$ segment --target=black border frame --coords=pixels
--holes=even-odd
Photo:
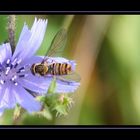
[[[39,2],[34,3],[33,1],[29,2],[23,2],[19,1],[19,2],[8,3],[7,1],[2,1],[0,14],[7,14],[5,15],[12,14],[18,14],[22,15],[27,14],[35,15],[40,14],[78,14],[78,15],[85,14],[85,15],[90,14],[118,14],[140,14],[140,7],[138,3],[130,2],[126,4],[127,3],[111,3],[110,1],[106,3],[106,1],[102,2],[100,2],[100,1],[96,3],[95,1],[91,3],[86,3],[88,2],[80,4],[78,3],[60,3],[59,8],[57,4],[57,3],[52,2],[46,3],[48,2],[42,2],[42,4],[39,4]],[[29,130],[34,130],[38,132],[36,133],[33,132],[33,136],[39,133],[42,135],[48,135],[51,129],[52,130],[57,132],[57,134],[61,131],[59,130],[66,131],[73,130],[74,134],[78,135],[77,131],[74,130],[79,130],[84,132],[79,135],[89,134],[89,133],[94,135],[94,136],[99,134],[100,137],[101,133],[103,130],[105,135],[112,135],[114,132],[114,130],[138,130],[140,129],[140,125],[90,125],[91,126],[85,125],[78,125],[80,126],[75,125],[71,126],[65,125],[67,126],[57,125],[58,126],[52,125],[47,125],[43,126],[37,125],[20,125],[22,126],[16,125],[5,125],[7,126],[2,125],[1,127],[0,125],[0,131],[5,130],[10,130],[10,135],[13,134],[13,130],[17,132],[16,133],[14,132],[17,136],[17,134],[20,130],[26,130],[26,133],[30,134]],[[127,134],[131,135],[134,131],[130,133]],[[25,133],[22,134],[25,135]],[[65,7],[63,6],[66,5]],[[48,131],[43,131],[46,130]]]

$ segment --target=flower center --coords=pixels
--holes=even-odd
[[[9,59],[2,64],[0,64],[0,84],[2,85],[7,82],[9,82],[7,83],[11,82],[15,85],[18,85],[18,81],[17,83],[18,78],[21,78],[27,76],[27,74],[25,74],[26,70],[25,67],[27,66],[18,67],[21,62],[21,59],[17,60],[19,59],[16,58],[12,61]]]

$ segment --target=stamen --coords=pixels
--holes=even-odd
[[[19,77],[27,77],[28,74],[22,74],[24,75],[19,75]]]
[[[1,79],[0,82],[2,85],[6,82],[5,81]]]
[[[18,58],[15,58],[13,62],[11,64],[11,70],[16,63],[17,59]]]
[[[19,65],[16,63],[14,67],[15,68]]]
[[[18,84],[18,83],[14,81],[14,85],[17,86]]]
[[[18,83],[12,79],[9,80],[15,84],[13,85],[16,85],[17,87]]]
[[[10,79],[13,81],[18,77],[15,75]]]
[[[5,73],[5,75],[8,75],[9,70],[10,72],[10,67],[7,67]]]
[[[17,58],[15,58],[13,62],[10,64],[15,65],[16,64]]]
[[[22,60],[20,59],[16,62],[19,64],[20,64]]]
[[[12,69],[14,65],[11,63],[10,68]]]
[[[8,67],[10,63],[11,60],[9,58],[6,63],[6,67]]]
[[[25,68],[23,67],[22,67],[18,70],[23,70]]]
[[[25,67],[21,67],[17,72],[17,73],[24,72],[25,71]]]
[[[15,68],[21,63],[21,59],[19,59],[16,63],[14,67]]]
[[[25,75],[19,75],[19,77],[25,77]]]
[[[18,83],[14,80],[18,77],[15,75],[9,80],[15,84],[13,85],[16,85],[17,87]]]

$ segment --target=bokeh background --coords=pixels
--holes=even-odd
[[[140,124],[140,16],[130,15],[17,15],[16,24],[16,42],[17,42],[25,21],[30,28],[33,23],[35,17],[41,18],[48,19],[48,26],[46,32],[45,37],[41,46],[37,53],[37,54],[41,55],[45,55],[46,50],[50,44],[54,36],[59,29],[63,27],[68,30],[68,40],[64,51],[62,56],[71,59],[76,60],[77,64],[76,72],[81,76],[81,85],[79,89],[74,93],[73,98],[75,102],[73,106],[70,110],[67,116],[61,117],[56,118],[55,115],[52,120],[48,120],[42,117],[34,116],[27,114],[24,117],[18,124],[25,125],[127,125]],[[8,34],[6,29],[7,23],[7,15],[0,15],[0,44],[7,40]],[[9,124],[13,124],[11,114],[14,113],[10,110],[5,112],[3,116],[0,119],[0,123],[5,125]]]

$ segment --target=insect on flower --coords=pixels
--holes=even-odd
[[[67,33],[65,29],[60,29],[62,30],[59,30],[53,39],[49,50],[46,54],[42,62],[38,63],[34,63],[31,67],[31,71],[33,75],[46,76],[51,76],[64,82],[70,83],[73,82],[79,82],[80,80],[80,76],[74,71],[75,65],[76,64],[72,61],[67,60],[63,58],[57,57],[53,57],[54,55],[60,53],[63,48],[65,45],[67,38]]]

